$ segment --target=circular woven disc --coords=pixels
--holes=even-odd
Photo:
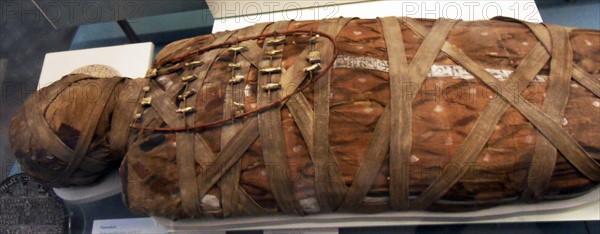
[[[54,192],[49,188],[45,187],[33,180],[27,175],[23,173],[9,177],[0,184],[0,232],[13,233],[65,233],[67,224],[67,214],[66,209],[62,200],[56,196]]]
[[[103,78],[108,78],[121,75],[120,72],[113,68],[107,65],[97,64],[91,64],[93,65],[89,65],[78,68],[71,72],[71,74],[84,74],[96,77]]]

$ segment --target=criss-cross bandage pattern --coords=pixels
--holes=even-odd
[[[252,27],[179,41],[167,46],[158,56],[148,77],[148,91],[141,100],[152,101],[139,111],[122,171],[126,202],[133,211],[173,218],[208,216],[222,217],[276,213],[303,215],[320,212],[375,212],[391,210],[470,210],[522,200],[529,202],[574,197],[594,187],[600,179],[600,144],[597,130],[600,126],[599,69],[600,34],[595,31],[576,30],[559,26],[527,23],[506,18],[471,22],[444,19],[432,20],[387,17],[375,19],[336,18],[318,21],[290,21],[258,24]]]

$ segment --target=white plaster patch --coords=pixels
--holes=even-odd
[[[388,61],[370,57],[362,56],[356,56],[340,55],[337,56],[334,64],[334,68],[345,68],[358,69],[375,70],[385,72],[389,72],[389,65]],[[463,67],[458,65],[439,65],[433,64],[427,76],[427,77],[436,78],[442,78],[451,77],[459,79],[474,79],[476,78]],[[513,71],[511,70],[507,70],[488,68],[483,68],[500,81],[507,79]],[[546,82],[547,78],[547,75],[536,75],[533,82]]]
[[[592,46],[592,42],[588,41],[590,40],[585,40],[586,45],[588,46]]]
[[[522,45],[527,46],[530,44],[527,42],[522,42]]]
[[[415,163],[419,161],[420,159],[415,155],[411,155],[410,161],[411,163]]]
[[[202,197],[201,202],[203,204],[205,204],[213,208],[220,208],[220,204],[219,200],[216,196],[212,195],[206,195]]]
[[[266,176],[267,174],[266,170],[262,169],[264,170],[260,170],[262,171],[260,172],[262,176]]]
[[[387,202],[389,201],[389,197],[374,197],[368,196],[363,199],[364,204],[365,203],[382,203]]]
[[[487,36],[488,34],[488,32],[483,32],[479,34],[482,36]]]
[[[570,85],[571,87],[575,88],[579,88],[579,85],[574,83]]]
[[[353,31],[353,34],[356,35],[360,35],[363,33],[360,31]]]
[[[563,118],[561,124],[564,126],[568,124],[568,120],[565,118]]]
[[[260,162],[258,161],[256,161],[250,165],[249,166],[245,168],[245,170],[249,170],[254,168],[260,165]]]
[[[496,52],[490,52],[489,55],[493,55],[496,56],[499,54]]]
[[[453,145],[453,139],[450,137],[449,136],[446,140],[445,145],[449,146],[452,145]]]
[[[483,161],[488,162],[490,161],[490,156],[487,152],[484,156]]]
[[[536,75],[533,80],[535,82],[547,82],[548,80],[548,76],[546,75]]]
[[[305,212],[310,213],[316,213],[320,211],[320,207],[318,202],[316,198],[312,197],[308,197],[308,198],[301,199],[299,202]]]
[[[358,81],[362,83],[364,83],[368,80],[367,79],[363,77],[359,77],[361,78],[358,78]]]
[[[352,56],[340,55],[336,57],[334,67],[339,68],[357,68],[362,69],[375,70],[384,72],[388,72],[389,69],[389,65],[388,61],[370,57],[356,56]]]
[[[421,137],[422,138],[428,138],[434,135],[435,134],[431,131],[429,131],[427,132],[422,134]]]
[[[290,117],[292,117],[292,114],[290,113],[288,113],[288,117],[292,118]]]
[[[160,77],[156,78],[157,81],[162,84],[166,86],[170,86],[171,85],[166,85],[170,83],[171,83],[172,85],[172,81],[165,76],[158,76]]]
[[[596,107],[600,107],[600,101],[596,101],[592,102],[592,105]]]
[[[470,88],[468,92],[471,94],[477,94],[477,92],[476,88],[471,88],[471,90]]]
[[[297,153],[301,151],[303,147],[301,146],[303,145],[297,145],[292,148],[293,152],[296,152]]]
[[[360,50],[364,49],[364,47],[362,46],[357,46],[356,48]]]
[[[176,141],[175,140],[172,144],[173,147],[176,147],[177,145]]]
[[[529,135],[524,138],[524,142],[528,143],[532,143],[533,141],[533,136]]]
[[[246,97],[250,97],[252,94],[251,87],[250,85],[246,85],[244,89],[244,93]]]
[[[254,108],[252,109],[256,108],[257,104],[256,106],[256,103],[252,103],[251,105],[250,103],[251,108]]]
[[[444,108],[440,105],[436,105],[435,109],[434,107],[434,112],[438,113],[442,112]]]
[[[369,107],[366,108],[365,107],[363,111],[368,114],[373,112],[375,110],[373,108]]]

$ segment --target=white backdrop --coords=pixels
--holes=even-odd
[[[252,0],[230,1],[206,0],[215,20],[212,32],[237,29],[255,24],[259,22],[267,22],[285,20],[313,20],[326,18],[349,17],[372,18],[390,16],[403,16],[415,18],[446,18],[468,20],[484,20],[499,16],[506,16],[532,22],[543,22],[534,0],[508,1],[466,1],[462,0],[448,1],[398,1],[394,0],[382,1],[308,1],[302,0],[282,2],[272,1],[256,1]]]
[[[87,49],[48,53],[46,54],[40,77],[38,84],[38,89],[46,86],[58,80],[62,77],[70,73],[74,70],[81,67],[94,64],[98,64],[110,66],[116,70],[124,77],[128,77],[132,78],[143,77],[151,64],[154,50],[154,44],[150,42],[142,43]]]

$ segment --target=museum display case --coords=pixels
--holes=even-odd
[[[308,2],[294,3],[207,1],[205,12],[211,11],[213,33],[183,39],[174,37],[169,44],[132,43],[46,54],[36,91],[30,90],[14,112],[8,133],[11,151],[16,157],[15,171],[26,172],[6,179],[2,187],[2,223],[11,231],[55,230],[59,232],[169,232],[244,230],[297,230],[313,227],[305,232],[343,228],[388,227],[406,231],[411,227],[471,225],[504,225],[515,230],[531,223],[580,221],[587,230],[600,218],[599,110],[598,59],[600,33],[596,30],[543,22],[534,1],[502,2],[372,1]],[[144,38],[144,34],[131,36],[138,24],[128,30],[122,27],[128,40]],[[35,209],[52,208],[57,211],[37,216]]]

